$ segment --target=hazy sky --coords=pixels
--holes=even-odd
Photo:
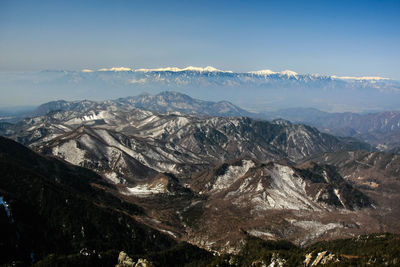
[[[383,76],[400,80],[400,1],[353,1],[349,0],[317,1],[180,1],[121,0],[105,1],[30,1],[0,0],[0,71],[58,69],[74,70],[115,66],[125,66],[134,68],[176,66],[210,66],[236,71],[246,71],[262,69],[282,70],[290,69],[300,73],[312,73],[359,76]]]

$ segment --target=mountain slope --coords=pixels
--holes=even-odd
[[[46,103],[40,106],[34,111],[25,115],[29,117],[42,116],[52,112],[65,111],[77,111],[83,113],[92,110],[100,110],[109,107],[128,109],[136,108],[149,111],[155,113],[162,113],[189,114],[199,116],[216,116],[231,117],[245,116],[257,119],[265,119],[272,120],[282,118],[297,123],[302,123],[316,127],[321,131],[338,136],[349,137],[353,137],[368,143],[380,150],[389,150],[399,146],[400,124],[399,112],[395,111],[364,114],[353,113],[349,112],[343,113],[333,113],[323,112],[314,108],[291,108],[272,112],[252,113],[238,107],[227,101],[214,102],[198,100],[184,94],[172,91],[165,91],[155,95],[145,94],[137,96],[97,102],[84,100],[68,102],[63,100]],[[11,129],[15,128],[10,124],[2,123],[0,127],[0,132],[4,135],[11,135]],[[43,131],[46,131],[53,126],[47,125]],[[43,132],[38,132],[35,136],[41,136]],[[58,131],[60,130],[54,129],[50,131]],[[97,123],[101,123],[100,119]],[[22,139],[21,142],[26,143]]]
[[[19,144],[0,136],[0,165],[1,173],[0,194],[3,200],[7,204],[9,211],[5,217],[0,206],[2,239],[1,246],[1,264],[15,260],[19,260],[28,263],[39,260],[51,253],[78,253],[81,249],[101,255],[108,250],[126,250],[138,253],[144,253],[150,250],[162,250],[170,247],[176,243],[166,236],[137,222],[132,216],[142,214],[142,209],[134,205],[126,203],[101,189],[108,187],[98,175],[89,170],[74,166],[65,164],[55,159],[42,157]]]
[[[266,239],[278,240],[282,239],[289,240],[297,244],[304,245],[322,238],[331,238],[337,236],[345,236],[351,233],[355,233],[369,224],[371,219],[361,218],[371,212],[372,202],[370,198],[346,181],[330,166],[311,163],[305,164],[295,167],[282,163],[273,163],[261,164],[253,160],[242,160],[228,164],[224,164],[217,168],[197,174],[191,181],[190,188],[206,198],[204,204],[198,201],[193,203],[182,212],[182,216],[195,216],[192,222],[192,227],[189,235],[190,241],[198,244],[204,242],[205,246],[226,250],[236,250],[235,245],[245,238],[244,233]]]
[[[187,114],[201,114],[211,116],[250,116],[254,114],[238,107],[227,101],[222,101],[216,102],[199,100],[178,92],[172,91],[165,91],[155,95],[144,94],[134,97],[121,98],[116,100],[115,102],[123,105],[131,105],[137,108],[161,113],[176,112]]]
[[[113,106],[117,108],[131,109],[136,108],[149,111],[155,113],[173,113],[182,115],[187,114],[195,115],[232,117],[245,116],[257,119],[266,119],[271,120],[283,118],[295,123],[302,123],[316,127],[321,131],[338,136],[349,137],[353,137],[363,141],[369,143],[380,150],[389,150],[400,146],[399,140],[400,130],[400,117],[399,112],[395,111],[361,114],[349,112],[343,113],[332,113],[324,112],[314,108],[293,108],[280,110],[272,112],[252,113],[238,107],[227,101],[214,102],[198,100],[184,94],[172,91],[165,91],[155,95],[145,94],[137,96],[129,97],[97,102],[84,100],[85,101],[57,101],[46,103],[40,106],[34,111],[25,115],[32,117],[48,115],[48,113],[60,111],[78,111],[82,113],[92,110],[98,110]],[[10,134],[11,125],[6,123],[2,123],[0,130],[3,134]],[[45,127],[51,128],[50,124]],[[35,135],[40,135],[43,133],[38,133]]]
[[[169,172],[182,177],[205,168],[242,157],[258,158],[260,160],[277,160],[283,158],[294,161],[318,153],[348,149],[370,148],[366,144],[351,140],[328,135],[308,126],[292,124],[281,120],[270,122],[241,117],[236,118],[216,117],[204,117],[170,114],[158,114],[130,107],[120,107],[111,103],[103,103],[91,108],[78,108],[74,110],[52,112],[45,116],[27,119],[15,125],[12,137],[20,142],[78,165],[91,168],[115,181],[130,180],[148,175],[151,169],[158,172]],[[130,171],[129,168],[140,167],[141,171]]]
[[[349,151],[342,151],[333,153],[324,153],[310,158],[315,162],[329,164],[336,167],[341,176],[358,188],[372,199],[377,206],[376,213],[381,216],[380,221],[386,223],[385,231],[392,231],[400,226],[399,221],[400,208],[398,204],[400,200],[399,192],[400,188],[399,172],[400,168],[400,159],[399,155],[385,152]]]
[[[54,111],[82,111],[90,109],[98,108],[103,105],[113,105],[125,108],[136,108],[144,110],[148,110],[157,113],[174,113],[193,114],[213,116],[250,116],[254,114],[238,107],[227,101],[212,102],[195,99],[185,94],[173,91],[164,91],[155,95],[145,94],[123,98],[119,98],[115,100],[100,101],[98,102],[85,100],[81,101],[68,101],[62,100],[54,101],[42,104],[33,111],[24,115],[27,117],[33,117],[42,116]]]
[[[312,157],[312,160],[318,162],[323,162],[337,167],[344,176],[352,180],[368,184],[368,180],[373,185],[373,181],[379,178],[383,181],[387,179],[399,179],[400,175],[400,155],[386,152],[349,151],[341,151],[343,152],[329,153],[325,153]]]
[[[320,110],[308,108],[293,108],[291,109],[281,110],[274,112],[264,113],[262,116],[267,119],[272,119],[281,118],[289,120],[293,122],[302,123],[316,127],[320,130],[334,135],[343,136],[352,136],[376,146],[381,150],[388,150],[400,146],[400,111],[390,111],[364,114],[350,113],[352,112],[342,113],[329,113],[320,111]]]

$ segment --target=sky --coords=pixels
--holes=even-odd
[[[0,71],[23,71],[53,69],[79,70],[86,68],[94,69],[103,67],[124,66],[134,68],[175,67],[195,66],[204,67],[209,65],[221,69],[243,72],[264,69],[279,71],[289,69],[301,73],[314,73],[343,76],[380,76],[400,80],[400,1],[353,1],[349,0],[287,1],[153,1],[149,0],[77,1],[29,1],[0,0]]]

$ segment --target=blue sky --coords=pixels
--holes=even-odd
[[[236,71],[246,71],[264,69],[281,70],[290,69],[300,73],[313,73],[356,76],[383,76],[400,80],[400,1],[265,1],[160,1],[138,0],[90,1],[16,1],[0,0],[0,71],[16,71],[54,69],[79,70],[85,68],[95,68],[117,66],[125,66],[134,68],[176,66],[210,66]]]

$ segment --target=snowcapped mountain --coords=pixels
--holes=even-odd
[[[25,94],[30,93],[33,99],[38,98],[37,102],[43,102],[43,98],[52,99],[71,99],[75,98],[95,100],[110,99],[123,96],[138,95],[144,92],[155,94],[167,90],[172,90],[188,94],[197,98],[215,101],[220,100],[226,100],[237,104],[252,111],[274,110],[292,107],[312,107],[327,111],[354,111],[400,109],[400,82],[380,77],[338,77],[333,75],[301,74],[288,70],[279,72],[270,70],[251,71],[241,73],[216,69],[212,67],[201,68],[195,67],[178,68],[172,67],[147,69],[123,67],[112,67],[95,70],[85,69],[81,71],[47,71],[32,73],[0,73],[0,87],[7,88],[16,92],[24,90]]]
[[[209,66],[203,68],[201,67],[188,66],[184,68],[173,67],[155,68],[151,68],[147,69],[145,68],[133,69],[129,67],[121,67],[101,68],[97,70],[85,69],[81,71],[85,73],[102,72],[126,72],[147,73],[151,73],[155,72],[160,73],[165,72],[182,73],[186,73],[190,72],[195,74],[200,73],[240,74],[250,74],[258,76],[268,76],[293,77],[297,79],[301,77],[329,78],[333,79],[346,80],[371,81],[385,80],[389,80],[389,78],[374,76],[353,77],[351,76],[338,76],[334,75],[330,76],[324,76],[316,74],[299,74],[291,70],[286,70],[278,72],[269,69],[254,71],[250,71],[246,73],[234,72],[230,70],[222,70]]]
[[[212,72],[229,73],[233,73],[232,71],[220,70],[215,68],[211,66],[208,66],[204,68],[200,67],[196,67],[190,66],[185,68],[169,67],[164,68],[146,69],[137,69],[135,70],[131,69],[131,71],[140,72],[184,72],[188,71],[193,72],[201,72],[199,73],[208,72]]]

